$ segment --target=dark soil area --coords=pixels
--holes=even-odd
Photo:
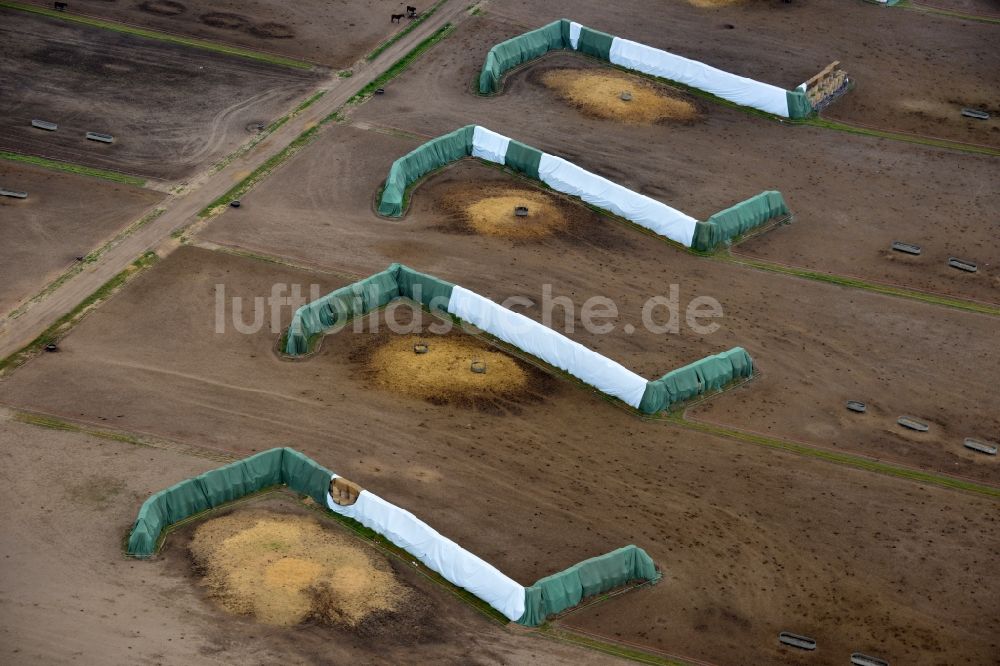
[[[319,74],[259,63],[249,60],[37,16],[0,8],[0,75],[5,81],[5,94],[0,97],[0,149],[30,154],[138,175],[166,179],[181,178],[225,155],[249,138],[245,127],[252,121],[273,120],[283,114],[319,80]],[[85,139],[86,131],[114,135],[114,143],[107,144]],[[32,118],[57,123],[58,131],[51,132],[31,127]]]

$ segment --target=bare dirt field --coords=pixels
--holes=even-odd
[[[996,597],[984,582],[982,567],[995,555],[998,536],[991,502],[642,420],[575,385],[557,380],[541,399],[508,411],[438,404],[374,388],[352,351],[376,334],[346,330],[327,338],[315,356],[296,362],[281,360],[274,352],[276,333],[213,332],[216,283],[245,302],[269,294],[273,283],[334,285],[332,277],[219,253],[182,248],[97,311],[61,342],[61,352],[38,358],[2,383],[0,401],[88,422],[246,453],[288,443],[383,497],[408,509],[519,581],[528,583],[580,560],[631,542],[646,548],[667,574],[664,583],[614,602],[623,612],[610,621],[601,605],[571,618],[610,636],[725,663],[784,660],[773,639],[776,631],[800,629],[835,649],[824,663],[838,662],[839,653],[863,644],[894,661],[909,662],[919,654],[984,662],[995,647],[977,631],[977,621],[996,612]],[[752,345],[766,372],[747,392],[760,392],[778,374],[767,348],[792,349],[773,338]],[[627,361],[672,366],[672,353],[623,353],[622,346],[601,349]],[[776,293],[767,292],[775,307],[789,307]],[[804,316],[829,331],[812,309]],[[778,321],[772,312],[759,312],[762,322]],[[833,349],[810,343],[820,357]],[[797,396],[797,405],[810,405],[809,396]]]
[[[397,260],[501,300],[515,293],[541,303],[544,283],[550,283],[552,296],[568,295],[578,310],[589,296],[605,295],[619,306],[618,328],[632,324],[635,334],[590,336],[577,325],[576,338],[648,378],[738,344],[747,348],[765,375],[739,404],[741,393],[711,403],[712,419],[754,430],[980,478],[997,478],[998,468],[962,448],[963,437],[987,437],[1000,429],[1000,405],[989,409],[992,379],[1000,370],[992,350],[996,340],[994,319],[753,271],[687,254],[665,243],[577,206],[566,232],[538,241],[513,241],[456,230],[449,203],[455,190],[527,183],[471,161],[463,161],[426,180],[413,191],[408,215],[396,222],[375,217],[371,201],[392,159],[419,142],[377,132],[338,127],[248,196],[239,211],[229,211],[206,230],[211,240],[367,275]],[[695,295],[716,297],[726,312],[720,332],[702,337],[683,327],[679,335],[658,336],[644,331],[640,316],[644,300],[656,294],[666,295],[670,284],[678,284],[681,313]],[[876,400],[885,417],[848,418],[845,399]],[[933,421],[932,431],[916,439],[894,423],[903,413]],[[641,189],[670,202],[685,185],[648,177]],[[700,175],[703,200],[720,189],[711,182],[714,168]],[[672,173],[653,164],[627,175]],[[699,205],[678,206],[695,213]],[[800,198],[805,203],[812,201],[806,190]]]
[[[518,0],[489,8],[488,14],[511,24],[485,46],[559,18],[570,18],[590,27],[705,62],[721,69],[791,89],[836,59],[858,85],[822,115],[870,126],[1000,147],[1000,109],[992,92],[1000,83],[1000,53],[988,46],[994,42],[997,25],[837,0],[784,3],[779,1],[739,3],[705,10],[680,1],[668,7],[652,2],[636,21],[637,6],[633,12],[619,12],[615,6],[595,1],[559,0],[542,4],[526,0]],[[985,122],[962,117],[959,110],[966,105],[991,109],[994,118]]]
[[[593,119],[566,105],[539,81],[548,71],[568,67],[608,69],[579,56],[558,52],[508,76],[505,93],[493,98],[476,97],[469,87],[481,64],[479,57],[459,58],[455,53],[474,53],[497,31],[518,31],[490,15],[477,17],[426,57],[425,64],[401,75],[385,95],[357,110],[354,117],[363,122],[408,130],[430,138],[472,121],[560,156],[701,219],[765,189],[780,189],[796,215],[794,223],[746,243],[739,251],[776,262],[1000,304],[1000,246],[993,241],[999,230],[994,212],[1000,208],[1000,191],[993,185],[1000,177],[1000,163],[993,157],[971,155],[815,128],[785,126],[704,102],[704,121],[643,126]],[[889,250],[894,239],[923,246],[923,255],[914,258]],[[979,263],[977,274],[964,273],[946,265],[951,255]],[[372,173],[374,192],[393,160],[417,144],[401,144],[380,173]]]
[[[4,413],[0,425],[0,495],[6,508],[0,519],[0,546],[5,564],[0,570],[0,644],[4,662],[14,664],[189,664],[274,663],[303,664],[412,660],[442,663],[523,663],[542,659],[558,663],[606,663],[599,655],[534,637],[510,633],[397,560],[386,560],[401,581],[420,602],[421,621],[373,624],[360,633],[311,622],[293,627],[270,626],[223,611],[207,595],[193,572],[186,547],[198,521],[170,535],[161,554],[149,562],[124,557],[120,544],[142,501],[151,493],[220,464],[176,451],[141,446],[11,422]],[[290,497],[280,493],[253,500],[239,508],[305,517],[317,515]],[[327,529],[378,557],[379,553],[336,524],[323,520]]]
[[[410,21],[404,18],[400,23],[390,23],[390,14],[403,13],[406,3],[392,0],[336,0],[332,2],[313,0],[290,3],[277,0],[222,1],[194,0],[78,0],[69,10],[153,29],[231,44],[340,68],[347,67],[397,30],[403,29]],[[427,10],[431,2],[419,7]]]
[[[125,225],[141,217],[143,212],[163,198],[160,193],[131,186],[65,173],[59,173],[15,162],[0,160],[0,185],[7,189],[29,192],[25,200],[0,197],[0,224],[4,240],[0,245],[0,313],[5,315],[22,300],[38,292],[42,287],[75,262],[75,257],[85,255],[117,232]]]
[[[230,208],[89,314],[59,341],[59,352],[39,355],[0,381],[0,498],[8,508],[0,522],[0,645],[19,663],[274,663],[361,662],[604,663],[608,658],[493,623],[406,565],[371,549],[373,568],[392,575],[420,604],[365,632],[320,620],[278,627],[221,609],[196,545],[202,520],[174,532],[152,562],[125,560],[120,542],[148,494],[238,456],[289,445],[423,520],[524,585],[630,542],[647,550],[665,574],[659,583],[572,612],[554,623],[648,650],[721,664],[842,664],[857,650],[900,664],[995,664],[1000,643],[988,623],[1000,610],[992,567],[1000,556],[996,499],[821,460],[819,448],[999,486],[1000,461],[964,449],[961,438],[997,439],[1000,428],[996,318],[748,268],[726,256],[700,257],[484,163],[465,159],[427,178],[411,191],[404,218],[379,218],[372,204],[392,161],[429,138],[475,122],[567,159],[701,219],[764,189],[781,189],[797,218],[735,249],[777,261],[996,303],[1000,280],[995,211],[1000,207],[997,159],[808,127],[792,127],[682,94],[699,112],[693,120],[634,123],[596,117],[545,84],[554,71],[601,76],[615,72],[579,56],[557,53],[512,74],[498,97],[478,98],[470,88],[490,44],[561,16],[790,88],[836,58],[860,83],[830,113],[867,113],[878,126],[1000,145],[992,126],[887,110],[918,94],[946,106],[997,74],[986,25],[855,3],[748,3],[708,10],[679,2],[626,12],[606,3],[490,3],[361,107],[356,107]],[[401,301],[324,338],[311,355],[290,360],[277,349],[294,307],[398,261],[500,301],[516,296],[531,302],[512,307],[649,378],[739,344],[752,354],[756,378],[689,408],[685,417],[816,447],[801,454],[702,432],[678,419],[648,419],[477,336],[424,330],[442,321]],[[317,516],[287,496],[269,495],[214,515],[242,522],[253,512]],[[16,422],[16,409],[124,434],[101,438]],[[695,296],[717,299],[723,313],[712,332],[697,332],[684,318]],[[580,308],[593,295],[612,299],[611,332],[586,331]],[[643,308],[652,296],[666,297],[651,318],[661,327],[675,306],[678,330],[657,332],[643,323]],[[813,636],[820,650],[806,654],[778,646],[780,630]],[[241,35],[263,20],[298,25],[281,14],[242,10]],[[926,252],[914,261],[885,252],[894,239],[922,244]],[[979,274],[961,274],[940,264],[950,253],[980,262]],[[922,435],[895,425],[903,413],[930,423]],[[297,561],[279,577],[287,584],[316,568]],[[511,205],[523,200],[539,218],[510,221]],[[865,415],[845,410],[848,398],[868,402]],[[168,118],[182,118],[186,108],[167,99]],[[897,59],[923,57],[921,68]],[[472,377],[477,359],[488,371]]]
[[[0,100],[0,148],[161,179],[180,178],[221,157],[248,139],[247,124],[274,120],[319,81],[320,75],[118,33],[31,15],[18,11],[0,8],[0,74],[7,82],[7,93]],[[107,144],[84,139],[87,131],[112,134],[116,142]],[[34,128],[29,123],[36,118],[59,124],[56,133]]]

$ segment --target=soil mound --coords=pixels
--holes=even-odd
[[[397,580],[390,566],[344,536],[325,528],[315,518],[261,511],[235,513],[209,520],[195,530],[189,547],[192,558],[212,596],[231,612],[252,617],[271,625],[290,626],[311,620],[355,629],[367,620],[392,613],[406,604],[410,590]]]
[[[589,116],[634,124],[650,124],[668,121],[692,121],[699,117],[699,110],[692,102],[670,94],[661,87],[643,79],[615,71],[579,69],[552,69],[541,74],[541,82],[567,102]]]

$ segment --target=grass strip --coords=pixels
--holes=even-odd
[[[48,343],[53,341],[66,332],[93,307],[107,299],[128,281],[154,264],[157,260],[157,255],[151,251],[145,253],[125,269],[113,277],[69,312],[65,314],[24,347],[0,361],[0,377],[8,373],[21,365]]]
[[[146,179],[121,173],[38,157],[5,151],[0,151],[0,159],[24,163],[52,170],[93,177],[120,183],[142,187],[146,184]]]
[[[711,256],[717,259],[739,265],[775,273],[794,276],[815,281],[868,291],[880,294],[987,315],[1000,316],[999,306],[940,295],[870,282],[856,278],[819,272],[735,256],[726,252]]]
[[[429,9],[422,13],[415,19],[411,20],[408,26],[396,33],[388,39],[380,44],[364,58],[369,62],[373,60],[390,47],[415,29],[419,25],[433,15],[446,0],[440,0]]]
[[[96,18],[63,12],[34,5],[28,5],[6,0],[0,0],[0,7],[42,15],[48,17],[154,40],[246,58],[275,65],[305,70],[312,69],[313,65],[307,62],[195,38],[190,38]]]
[[[12,420],[23,423],[55,430],[85,434],[99,438],[141,446],[146,446],[141,440],[128,434],[95,429],[88,428],[52,417],[24,412],[17,412]]]
[[[76,263],[64,272],[52,282],[47,285],[36,295],[9,314],[8,319],[15,319],[23,314],[28,308],[56,290],[71,278],[80,273],[85,265],[96,262],[100,257],[127,237],[164,213],[165,208],[157,208],[132,224],[102,246],[85,256],[82,261]]]
[[[347,104],[357,104],[362,102],[373,94],[375,90],[383,86],[389,81],[400,74],[415,60],[421,55],[447,36],[454,28],[453,24],[446,23],[424,40],[418,44],[409,52],[397,61],[384,72],[348,100]]]
[[[857,135],[874,137],[941,148],[975,154],[994,156],[1000,156],[1000,149],[957,142],[941,139],[868,128],[817,117],[796,121],[790,121],[794,124],[810,126],[834,130]]]
[[[799,443],[765,436],[689,419],[682,415],[670,415],[665,420],[688,429],[786,451],[859,469],[946,488],[962,490],[994,498],[1000,498],[1000,488],[989,486],[974,482],[920,470],[906,468],[855,455],[815,448]]]
[[[639,663],[655,666],[685,666],[684,662],[666,658],[633,648],[583,635],[564,628],[556,628],[549,624],[545,624],[537,629],[537,634],[550,639],[575,645],[620,658]]]
[[[306,130],[279,152],[268,159],[250,174],[208,205],[197,214],[201,218],[211,217],[222,211],[230,202],[243,196],[259,182],[265,178],[276,168],[307,145],[315,136],[324,124],[339,119],[339,114],[335,112]]]

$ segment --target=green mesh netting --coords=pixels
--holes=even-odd
[[[491,94],[499,91],[503,74],[523,63],[539,57],[551,50],[566,48],[568,44],[569,21],[561,19],[493,46],[487,54],[479,79],[479,94]]]
[[[765,223],[775,217],[788,214],[790,211],[780,191],[766,191],[713,215],[706,221],[697,223],[692,245],[695,250],[711,251],[720,245]]]
[[[429,141],[394,162],[387,177],[378,209],[379,214],[387,216],[398,217],[402,215],[404,197],[408,186],[423,176],[447,164],[467,156],[471,155],[474,125],[469,125]]]
[[[385,270],[369,277],[336,290],[299,308],[295,313],[289,327],[284,350],[287,355],[300,355],[308,352],[309,341],[313,336],[321,333],[356,316],[363,315],[384,306],[398,297],[409,298],[431,308],[446,309],[454,285],[450,283],[414,270],[395,262]]]
[[[288,448],[275,448],[186,480],[152,495],[143,503],[129,536],[128,553],[136,557],[149,557],[154,553],[159,536],[165,528],[198,513],[274,485],[284,484],[302,494],[307,495],[324,506],[332,472],[295,450]]]
[[[528,626],[537,626],[543,623],[548,616],[559,613],[578,604],[584,599],[610,590],[636,580],[656,581],[661,577],[653,561],[645,551],[632,544],[601,556],[582,561],[561,572],[541,579],[531,586],[525,588],[525,612],[516,622]]]
[[[706,392],[720,389],[734,380],[751,376],[753,371],[752,359],[743,348],[737,347],[716,355],[710,356],[668,373],[659,379],[648,383],[639,407],[640,411],[651,414],[665,410],[673,405],[690,399]]]

